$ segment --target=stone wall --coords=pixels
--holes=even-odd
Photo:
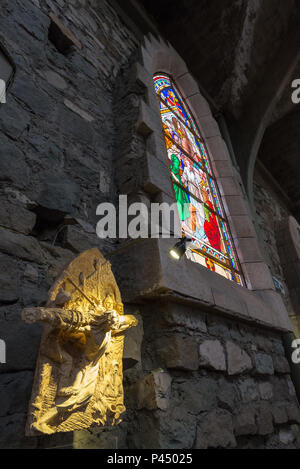
[[[117,74],[137,46],[137,38],[127,28],[109,2],[77,0],[5,0],[1,3],[0,22],[0,42],[5,47],[16,67],[15,79],[7,95],[7,103],[0,108],[0,255],[1,263],[0,286],[0,338],[6,341],[7,363],[0,365],[0,447],[12,447],[50,445],[49,441],[24,438],[24,426],[41,332],[40,326],[26,326],[21,319],[22,307],[42,305],[46,301],[48,289],[66,262],[85,249],[96,246],[104,253],[112,247],[109,242],[101,242],[95,235],[96,207],[101,201],[114,200],[116,192],[114,181],[114,138],[113,92]],[[63,446],[65,439],[60,436],[57,440]]]
[[[253,190],[256,214],[259,230],[260,230],[262,246],[266,261],[273,276],[281,282],[284,288],[284,293],[279,290],[290,315],[295,314],[290,298],[288,287],[283,270],[280,258],[277,237],[277,232],[280,222],[284,221],[292,213],[289,206],[284,197],[278,190],[267,176],[261,167],[257,164],[254,176],[254,181]]]
[[[77,448],[171,448],[175,449],[236,448],[300,448],[300,413],[280,335],[265,329],[258,329],[239,322],[226,320],[212,312],[205,312],[183,304],[153,302],[141,308],[141,315],[137,314],[136,306],[128,309],[139,317],[140,323],[139,328],[132,331],[136,343],[141,343],[142,336],[141,359],[134,366],[124,372],[126,413],[119,427],[111,430],[75,432],[73,445]]]
[[[300,415],[289,376],[289,367],[285,357],[280,337],[267,331],[258,330],[236,322],[226,321],[211,313],[206,314],[187,306],[172,304],[163,306],[154,304],[144,312],[144,330],[143,365],[146,370],[159,370],[153,373],[160,376],[160,368],[167,370],[162,379],[151,389],[157,394],[155,400],[150,393],[141,392],[141,400],[137,399],[138,406],[137,421],[142,427],[151,429],[146,432],[137,432],[138,424],[132,432],[131,440],[136,447],[149,445],[149,441],[162,447],[182,448],[237,447],[268,447],[300,444],[295,441],[299,434]],[[144,381],[136,386],[138,394]],[[156,320],[152,321],[155,313]]]
[[[127,28],[111,1],[81,0],[4,0],[0,7],[0,40],[16,64],[16,75],[5,105],[0,107],[0,256],[1,260],[0,287],[0,336],[7,344],[7,364],[0,367],[0,447],[150,448],[263,447],[298,447],[299,412],[279,333],[262,327],[258,329],[217,315],[211,303],[205,309],[170,303],[145,300],[143,305],[126,304],[126,312],[139,316],[141,325],[127,335],[124,356],[124,380],[127,411],[122,424],[117,429],[78,432],[50,437],[28,438],[24,437],[24,426],[42,328],[25,325],[21,320],[21,310],[26,306],[44,305],[51,284],[66,262],[85,249],[96,246],[105,254],[114,249],[114,243],[100,242],[95,234],[95,208],[102,201],[114,201],[119,189],[124,193],[132,193],[136,200],[168,201],[169,174],[162,164],[165,159],[160,121],[151,128],[151,118],[158,113],[156,99],[141,103],[146,93],[142,66],[131,69],[139,43],[136,33]],[[144,273],[130,257],[130,269],[151,278],[152,259]],[[222,308],[232,310],[234,300]],[[215,131],[214,120],[207,131]],[[205,283],[200,292],[205,294]],[[144,50],[144,63],[148,57]],[[159,189],[165,183],[165,191]]]

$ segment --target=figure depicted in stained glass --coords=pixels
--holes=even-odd
[[[174,190],[178,208],[180,220],[185,221],[190,216],[189,209],[189,199],[187,194],[177,183],[173,183]],[[171,157],[171,163],[170,168],[175,180],[181,183],[181,176],[183,171],[182,170],[180,162],[177,156],[174,153]]]
[[[237,257],[231,239],[228,226],[207,152],[204,142],[190,113],[171,78],[163,74],[154,75],[155,90],[158,97],[169,165],[175,197],[182,226],[183,235],[190,237],[193,241],[191,246],[187,253],[188,258],[225,277],[238,283],[242,284],[241,276],[238,267]]]
[[[205,205],[204,209],[205,215],[204,230],[207,237],[211,246],[218,251],[221,251],[221,237],[219,227],[216,218],[214,214],[211,210],[213,210],[212,204],[208,201],[207,204],[210,209],[210,211]]]
[[[181,124],[179,123],[182,138],[181,139],[181,145],[184,151],[190,156],[193,154],[193,146],[189,139],[188,138],[187,133],[185,127]]]

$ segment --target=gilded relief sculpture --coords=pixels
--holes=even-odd
[[[27,435],[48,434],[84,429],[94,425],[103,426],[112,426],[120,423],[122,414],[125,410],[123,399],[123,379],[122,359],[125,330],[137,324],[137,320],[132,315],[124,315],[120,293],[109,263],[101,254],[98,249],[92,249],[83,253],[70,263],[51,288],[46,308],[25,308],[21,315],[28,324],[40,322],[45,325],[37,365],[29,411],[26,431]]]

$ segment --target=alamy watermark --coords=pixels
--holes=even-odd
[[[182,234],[182,227],[178,215],[178,207],[177,203],[170,204],[166,203],[151,203],[135,202],[128,205],[128,200],[127,195],[120,195],[118,208],[113,203],[107,202],[99,204],[96,210],[96,215],[101,217],[97,224],[96,229],[97,236],[102,239],[109,238],[113,239],[120,238],[129,238],[133,239],[142,238],[174,238],[172,237],[181,238]],[[182,204],[188,206],[184,210],[189,211],[188,204]]]
[[[300,339],[294,339],[291,345],[293,349],[295,349],[293,353],[292,354],[291,358],[293,363],[295,364],[299,364],[300,362]]]
[[[6,82],[2,79],[0,79],[0,102],[1,104],[5,104],[6,102]]]
[[[6,362],[6,344],[4,340],[0,339],[0,364],[5,364]]]
[[[294,90],[292,93],[291,98],[293,103],[295,104],[299,104],[300,102],[300,79],[294,79],[291,86]]]

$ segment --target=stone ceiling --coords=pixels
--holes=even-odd
[[[152,16],[160,31],[173,45],[184,58],[193,73],[204,88],[211,96],[222,110],[238,118],[242,112],[247,102],[255,97],[255,90],[263,84],[264,77],[270,63],[274,60],[279,49],[286,37],[289,28],[295,19],[295,14],[300,12],[300,2],[294,0],[226,0],[152,0],[142,0],[144,7]]]
[[[295,105],[295,110],[287,114],[270,126],[269,126],[264,135],[258,156],[259,159],[264,165],[283,190],[290,201],[290,206],[295,217],[300,221],[300,131],[300,110]]]

